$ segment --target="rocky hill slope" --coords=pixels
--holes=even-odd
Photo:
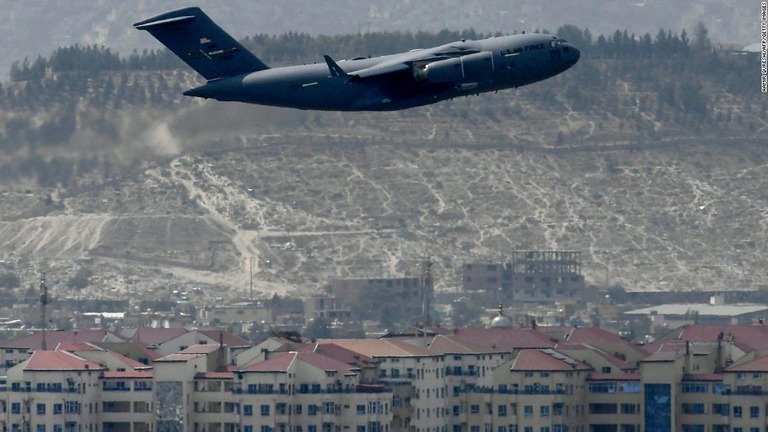
[[[178,93],[195,79],[182,71],[124,72],[67,80],[68,75],[3,85],[14,106],[0,111],[3,147],[0,240],[4,260],[31,281],[41,268],[60,281],[59,295],[77,295],[62,284],[80,267],[91,266],[95,275],[85,293],[94,296],[152,296],[178,288],[205,287],[210,299],[246,293],[253,273],[257,292],[317,292],[332,278],[398,276],[417,272],[416,262],[428,253],[435,257],[439,290],[456,290],[460,285],[460,263],[477,259],[498,260],[518,249],[564,249],[584,251],[583,269],[590,284],[618,284],[630,290],[756,289],[765,287],[768,161],[764,138],[768,125],[768,104],[740,78],[752,60],[724,53],[701,57],[650,60],[586,57],[572,70],[551,80],[515,90],[463,98],[427,107],[391,113],[322,113],[180,99]]]

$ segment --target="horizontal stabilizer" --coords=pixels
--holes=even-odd
[[[190,7],[161,14],[134,24],[134,27],[140,30],[146,30],[207,80],[241,75],[261,70],[269,69],[266,65],[211,20],[200,8]]]

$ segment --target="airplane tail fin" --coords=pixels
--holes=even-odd
[[[235,76],[270,68],[217,25],[199,7],[190,7],[164,13],[133,24],[138,30],[146,30],[207,80]]]

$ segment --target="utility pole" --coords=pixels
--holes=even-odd
[[[422,312],[424,325],[427,327],[432,327],[431,308],[431,302],[434,290],[431,272],[431,268],[433,264],[431,257],[427,256],[422,265],[422,278],[421,282],[422,296],[423,303],[422,304]]]
[[[47,321],[46,310],[48,302],[48,290],[45,281],[45,272],[42,272],[40,280],[40,301],[41,307],[42,329],[42,350],[45,351],[47,350],[46,332],[47,330]]]

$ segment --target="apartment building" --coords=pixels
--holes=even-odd
[[[768,431],[768,325],[700,326],[682,328],[648,346],[637,347],[599,329],[461,329],[457,332],[440,332],[423,338],[351,339],[327,340],[265,352],[240,365],[232,364],[229,348],[210,343],[192,345],[182,351],[154,359],[151,367],[90,343],[59,343],[55,351],[36,350],[26,359],[8,369],[5,386],[0,393],[0,428],[10,431],[90,431],[305,432],[633,432],[642,431],[749,432]]]

